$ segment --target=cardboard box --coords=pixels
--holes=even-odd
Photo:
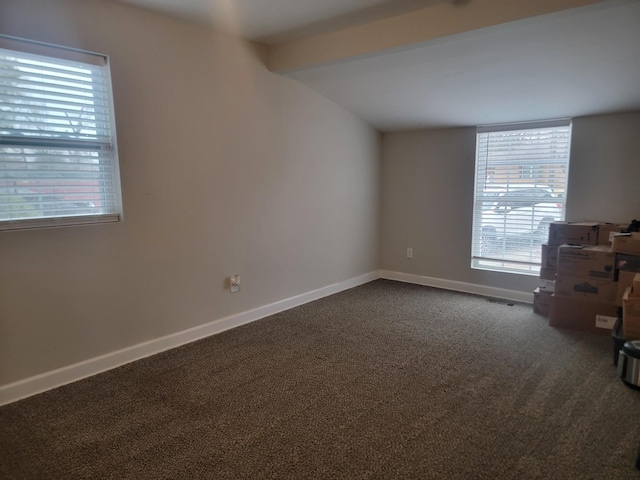
[[[556,271],[555,269],[545,268],[541,268],[540,273],[540,279],[551,281],[555,280],[556,276]]]
[[[623,320],[623,336],[628,340],[633,340],[640,339],[640,294],[632,294],[632,288],[628,287],[625,292],[622,300]]]
[[[557,267],[557,261],[558,247],[557,245],[551,246],[544,242],[541,247],[541,268],[554,269],[554,271]]]
[[[556,280],[554,276],[553,280],[545,280],[541,278],[538,282],[538,287],[540,287],[540,290],[550,290],[552,293],[556,288]]]
[[[617,289],[616,298],[616,302],[615,302],[617,306],[622,306],[622,299],[627,288],[632,287],[637,272],[620,271],[618,274]]]
[[[542,290],[549,291],[553,293],[555,289],[555,278],[554,276],[554,280],[550,280],[540,279],[538,283],[538,289],[539,287],[542,292]]]
[[[615,304],[617,289],[617,284],[609,279],[600,279],[580,277],[556,276],[555,295],[560,296],[606,303]]]
[[[553,292],[544,289],[536,288],[534,291],[534,297],[533,308],[534,312],[542,315],[548,317],[550,313],[551,304]]]
[[[628,224],[606,223],[599,223],[598,230],[597,245],[612,245],[612,237],[614,233],[620,233],[626,230],[629,226]]]
[[[615,263],[615,256],[610,247],[604,246],[585,246],[563,245],[558,247],[557,266],[557,275],[563,276],[608,279],[613,281],[614,277]]]
[[[549,325],[554,327],[571,329],[610,336],[613,327],[618,316],[619,308],[614,305],[603,302],[597,302],[553,295],[549,319]]]
[[[640,232],[636,232],[629,234],[622,234],[613,236],[612,248],[613,252],[639,256],[640,254]]]
[[[549,227],[549,233],[548,244],[558,246],[564,244],[597,245],[598,229],[599,224],[596,222],[552,222]]]

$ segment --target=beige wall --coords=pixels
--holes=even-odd
[[[125,221],[119,224],[0,234],[0,385],[8,383],[361,275],[378,269],[379,171],[379,135],[372,128],[301,84],[268,72],[253,45],[175,20],[109,2],[60,0],[1,0],[0,5],[0,32],[105,53],[111,56],[123,192]],[[226,277],[240,273],[243,287],[239,294],[228,294]]]
[[[470,269],[471,234],[475,157],[475,127],[392,133],[383,135],[381,269],[531,293],[537,284],[537,278]],[[640,112],[631,113],[574,118],[567,204],[567,220],[585,220],[627,222],[640,216]],[[414,248],[414,259],[406,259],[407,247]]]
[[[585,219],[628,223],[633,219],[640,219],[640,112],[622,114],[584,117],[574,119],[571,150],[571,162],[569,172],[567,215],[568,220]]]

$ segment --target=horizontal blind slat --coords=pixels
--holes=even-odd
[[[19,78],[20,75],[28,75],[39,76],[50,79],[72,80],[78,82],[83,82],[89,84],[94,83],[97,85],[106,85],[106,79],[103,70],[92,70],[84,68],[60,68],[52,64],[34,63],[35,62],[26,63],[23,61],[13,61],[0,57],[0,78],[4,77],[11,79]]]
[[[9,85],[0,85],[0,90],[4,94],[11,94],[12,98],[17,101],[21,99],[33,101],[38,101],[42,102],[46,101],[57,102],[68,102],[72,104],[86,105],[103,104],[107,99],[107,95],[99,95],[102,92],[97,91],[98,95],[93,94],[85,92],[76,92],[76,94],[67,92],[55,91],[50,90],[44,91],[38,88],[25,88]]]
[[[82,114],[90,115],[95,118],[104,121],[109,121],[110,118],[108,108],[98,105],[76,105],[62,104],[48,101],[45,106],[40,102],[25,103],[24,101],[16,102],[13,100],[19,99],[24,100],[25,97],[19,97],[7,94],[0,91],[0,104],[7,103],[8,105],[7,110],[15,114],[24,113],[31,115],[38,115],[69,114],[73,115]]]
[[[61,100],[55,100],[51,98],[44,99],[34,95],[17,94],[20,91],[9,89],[0,89],[0,102],[17,111],[21,109],[32,109],[36,110],[41,109],[45,110],[77,112],[84,108],[91,112],[109,115],[109,110],[107,102],[103,98],[85,99],[79,101],[75,98],[64,98]]]

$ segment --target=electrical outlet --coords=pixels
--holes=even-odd
[[[230,292],[233,293],[239,292],[240,288],[240,277],[239,275],[235,275],[230,278]]]
[[[413,257],[413,248],[407,248],[407,252],[406,254],[408,259],[412,259]]]

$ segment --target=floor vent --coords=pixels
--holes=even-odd
[[[494,298],[487,298],[488,302],[493,303],[501,304],[509,306],[514,306],[514,303],[502,299]]]

